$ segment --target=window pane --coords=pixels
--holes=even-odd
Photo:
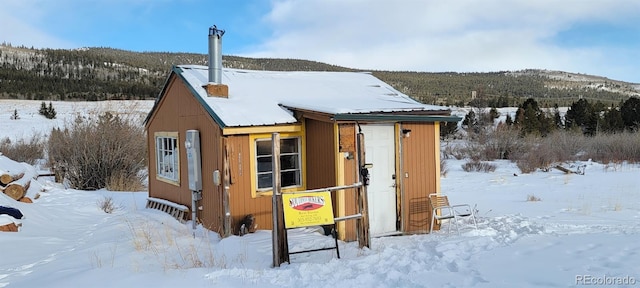
[[[284,155],[280,157],[280,160],[281,170],[299,169],[298,164],[298,155],[293,154],[295,155]]]
[[[273,154],[272,153],[272,141],[256,141],[256,151],[258,156],[269,155]]]
[[[299,171],[295,170],[296,171],[290,171],[282,172],[281,175],[281,186],[284,187],[292,186],[296,186],[300,184],[299,177]]]
[[[157,175],[170,180],[178,181],[178,161],[179,163],[177,152],[177,138],[173,137],[156,137],[156,164]]]
[[[281,153],[297,153],[298,151],[298,138],[290,138],[286,139],[281,139],[281,148],[280,146]]]
[[[270,173],[266,174],[258,174],[258,187],[259,189],[268,188],[273,186],[272,179],[272,174]]]
[[[300,142],[300,137],[281,139],[280,152],[281,186],[285,187],[300,186],[301,184]],[[268,189],[272,187],[272,141],[266,139],[255,142],[256,152],[256,168],[257,189]]]
[[[257,160],[257,168],[259,173],[262,172],[268,172],[272,171],[272,158],[271,156],[268,156],[264,157],[258,157]]]

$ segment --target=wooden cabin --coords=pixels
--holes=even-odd
[[[186,65],[174,66],[165,84],[145,122],[148,140],[149,166],[149,196],[196,208],[195,216],[203,226],[222,235],[237,234],[237,222],[248,214],[254,214],[258,229],[272,229],[272,207],[271,134],[278,131],[281,138],[281,183],[284,193],[288,192],[352,184],[358,182],[358,168],[356,162],[356,134],[361,131],[365,137],[366,162],[372,164],[368,194],[370,235],[374,237],[387,235],[429,232],[428,194],[440,191],[440,163],[439,122],[460,121],[446,107],[421,104],[368,73],[350,72],[290,72],[258,71],[220,68],[221,57],[210,57],[210,66]],[[200,137],[202,184],[201,199],[193,202],[189,186],[185,138],[187,130],[198,130]],[[355,188],[332,193],[335,217],[350,215],[356,211]],[[354,220],[338,223],[339,238],[347,241],[356,239]],[[216,175],[226,175],[227,181],[217,181]]]

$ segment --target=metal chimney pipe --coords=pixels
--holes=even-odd
[[[208,51],[209,53],[208,57],[209,69],[209,82],[221,84],[222,72],[222,37],[226,31],[217,29],[216,25],[209,28],[209,36],[208,41],[209,47]]]

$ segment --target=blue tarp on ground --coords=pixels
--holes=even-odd
[[[17,219],[21,219],[23,218],[23,214],[18,209],[10,207],[0,206],[0,214],[6,214],[11,216]]]

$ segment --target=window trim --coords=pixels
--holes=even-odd
[[[258,141],[271,141],[272,134],[250,134],[250,155],[251,159],[250,163],[251,179],[251,197],[256,198],[262,196],[271,196],[273,192],[272,187],[259,189],[257,181],[258,176],[257,167],[257,150],[256,145]],[[295,186],[282,187],[282,192],[293,192],[306,190],[306,163],[305,138],[301,132],[297,132],[295,133],[280,133],[280,139],[297,138],[298,140],[299,156],[300,184]]]
[[[176,186],[180,186],[180,148],[181,150],[179,132],[154,132],[154,155],[156,163],[155,168],[155,176],[156,180],[171,184]],[[158,147],[158,138],[174,138],[176,142],[174,162],[175,168],[175,178],[170,178],[160,174],[159,172],[160,164],[159,154]]]

